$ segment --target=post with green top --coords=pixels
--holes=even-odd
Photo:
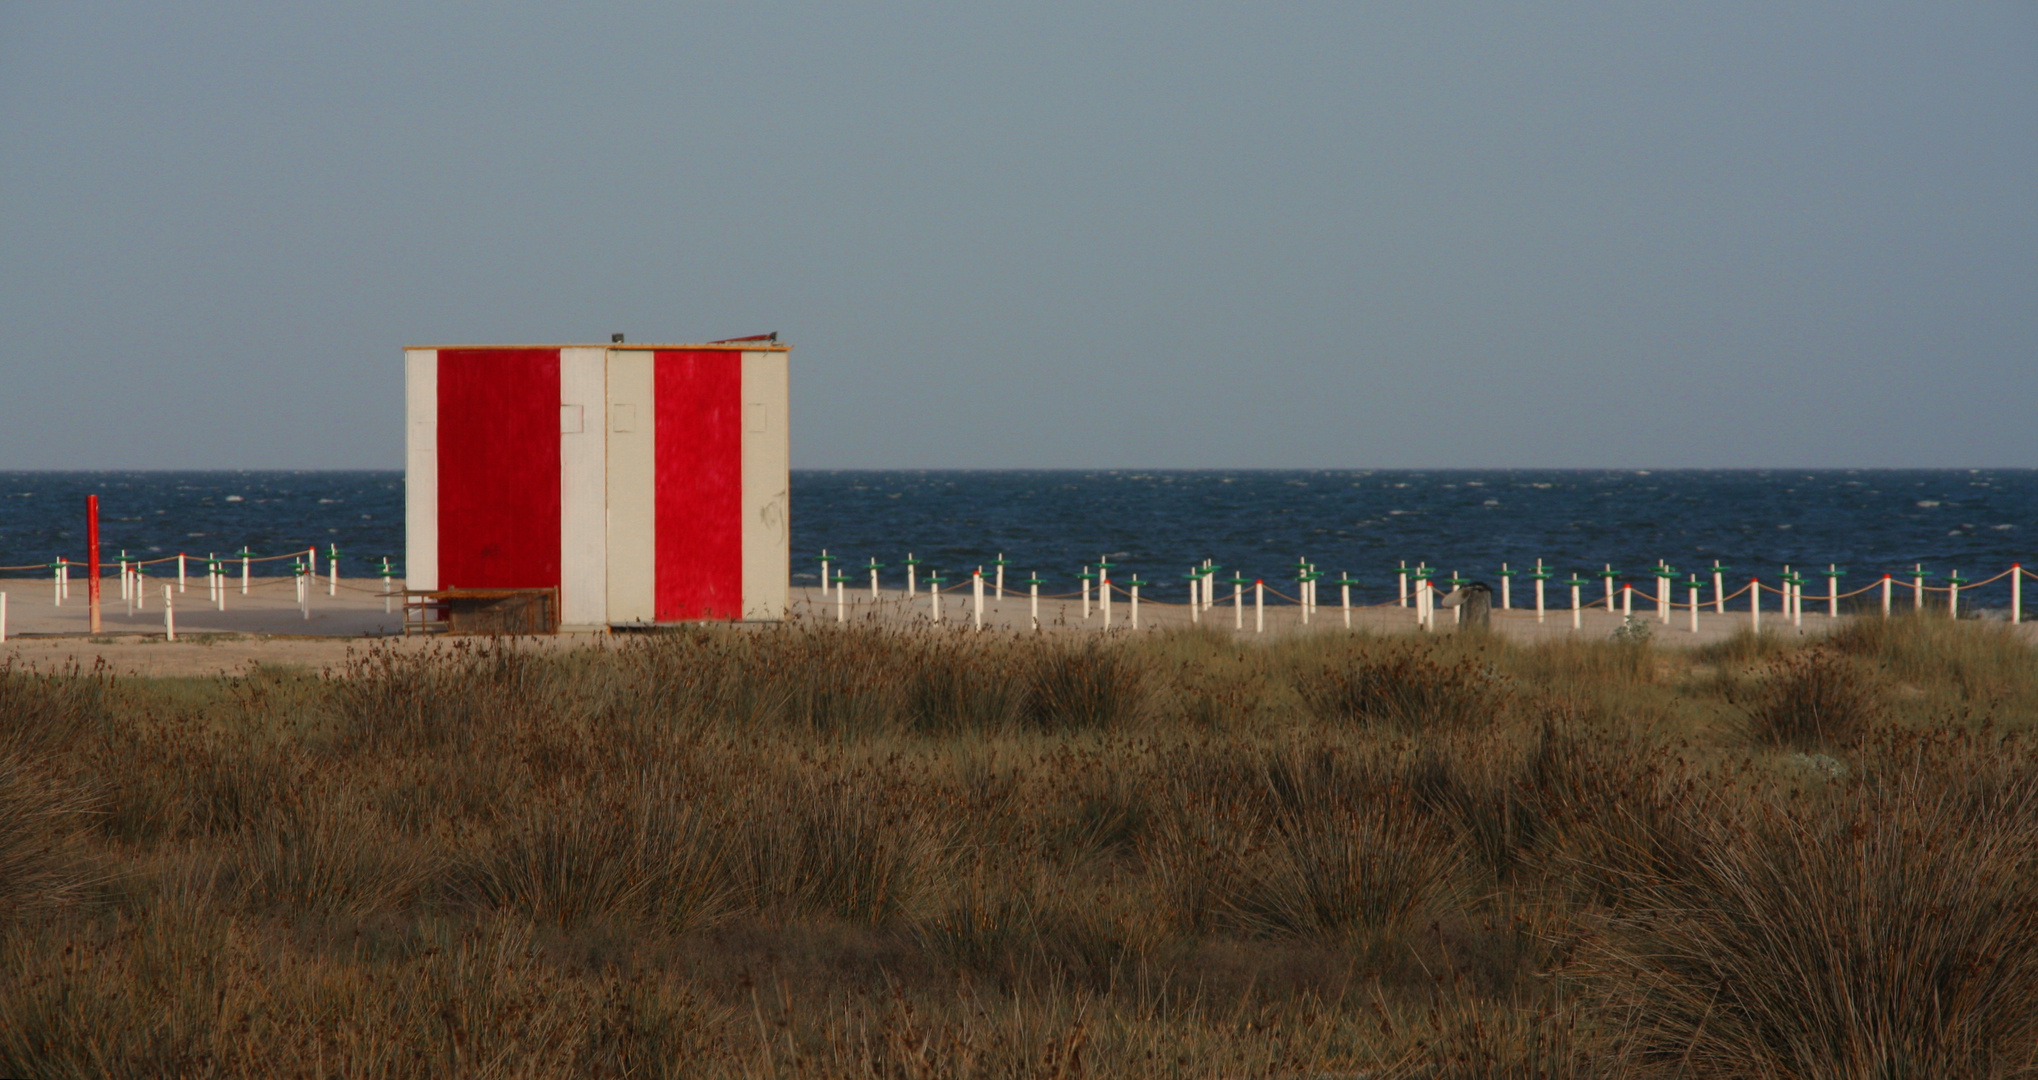
[[[1077,576],[1081,583],[1082,617],[1086,622],[1090,615],[1091,597],[1091,585],[1097,576],[1086,563]]]
[[[1204,564],[1203,597],[1203,606],[1205,610],[1210,610],[1214,605],[1214,586],[1218,583],[1216,575],[1224,568],[1211,559],[1205,559]]]
[[[916,568],[922,561],[916,559],[910,551],[902,564],[906,568],[908,600],[913,599],[917,594]]]
[[[1337,581],[1341,591],[1341,604],[1343,611],[1344,626],[1348,631],[1351,627],[1351,588],[1361,583],[1342,573]]]
[[[942,579],[938,570],[928,575],[927,582],[929,586],[931,614],[932,620],[938,625],[942,620],[941,587]]]
[[[1501,579],[1501,604],[1502,610],[1511,610],[1511,578],[1520,572],[1509,569],[1507,562],[1503,562],[1501,568],[1498,573]]]
[[[1844,576],[1846,572],[1838,570],[1836,564],[1829,564],[1829,569],[1821,574],[1828,579],[1828,609],[1829,619],[1837,619],[1838,579]]]
[[[251,551],[245,544],[241,556],[241,592],[244,596],[248,594],[250,585],[250,573]]]
[[[310,590],[305,560],[300,558],[293,560],[293,575],[297,585],[297,591],[302,619],[309,620],[309,603],[308,598]]]
[[[869,561],[868,567],[871,595],[874,602],[880,598],[880,591],[879,570],[886,565],[878,562],[873,555]]]
[[[1666,562],[1660,561],[1654,575],[1660,580],[1656,598],[1660,620],[1666,625],[1670,622],[1671,608],[1674,602],[1672,596],[1674,589],[1674,569]]]
[[[1690,630],[1694,635],[1698,633],[1700,601],[1699,594],[1704,582],[1693,572],[1686,583],[1687,587],[1690,612]]]
[[[1038,610],[1039,588],[1044,582],[1038,577],[1037,573],[1032,573],[1026,583],[1030,590],[1030,610],[1033,631],[1037,632],[1041,629]]]
[[[1312,565],[1309,570],[1306,578],[1307,600],[1307,612],[1313,615],[1318,605],[1317,598],[1317,583],[1325,576]]]
[[[1615,591],[1615,583],[1619,573],[1612,570],[1610,564],[1603,564],[1604,568],[1600,576],[1604,579],[1606,594],[1606,606],[1610,615],[1614,612]]]
[[[993,564],[995,568],[995,599],[1003,600],[1005,585],[1005,568],[1009,563],[1000,551]]]
[[[1202,591],[1204,575],[1200,567],[1192,566],[1183,576],[1188,583],[1189,597],[1189,612],[1191,616],[1192,625],[1200,623],[1200,613],[1204,605]]]
[[[1131,627],[1134,631],[1139,629],[1139,606],[1140,590],[1142,583],[1136,573],[1129,579],[1128,586],[1130,601],[1130,615]]]
[[[1588,580],[1575,574],[1564,583],[1570,586],[1572,623],[1574,631],[1582,628],[1582,588],[1588,584]]]
[[[1233,596],[1235,620],[1235,631],[1242,631],[1242,599],[1243,587],[1247,583],[1240,574],[1234,571],[1233,576],[1226,582],[1233,585]]]
[[[1470,579],[1462,578],[1454,570],[1448,580],[1454,594],[1470,583]],[[1463,624],[1463,606],[1461,602],[1452,606],[1454,626]]]
[[[838,624],[846,623],[846,583],[849,577],[844,573],[838,571],[830,578],[824,579],[824,591],[829,583],[833,583],[837,608]]]
[[[338,570],[338,562],[340,554],[335,543],[331,544],[329,556],[329,596],[336,597],[339,577]]]
[[[1712,577],[1715,596],[1716,613],[1724,615],[1726,611],[1724,604],[1725,596],[1723,586],[1724,574],[1731,571],[1731,567],[1724,566],[1716,558],[1712,571]]]
[[[1923,611],[1924,587],[1925,575],[1921,564],[1914,564],[1913,578],[1914,598],[1914,610]]]
[[[1409,573],[1405,561],[1402,559],[1398,572],[1398,606],[1406,608],[1409,602]]]
[[[380,576],[384,586],[383,594],[385,602],[385,614],[392,613],[393,608],[392,585],[393,574],[389,558],[385,555],[382,560],[381,572]]]
[[[1310,613],[1308,600],[1309,574],[1309,565],[1305,559],[1298,558],[1295,577],[1297,584],[1297,601],[1300,608],[1300,623],[1304,626],[1308,626]]]
[[[1544,622],[1546,617],[1545,602],[1545,582],[1553,574],[1544,568],[1543,560],[1538,558],[1536,562],[1536,568],[1530,575],[1534,582],[1535,603],[1536,617],[1538,623]]]
[[[1958,619],[1958,596],[1961,585],[1968,583],[1970,579],[1961,577],[1956,568],[1947,575],[1949,599],[1949,616]]]
[[[214,597],[217,611],[225,611],[226,580],[224,576],[224,563],[215,555],[209,558],[209,570],[214,582]]]
[[[1783,576],[1792,624],[1793,628],[1802,628],[1802,586],[1805,580],[1803,576],[1786,568],[1786,572]]]

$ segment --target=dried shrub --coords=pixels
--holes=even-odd
[[[1859,786],[1837,799],[1778,798],[1756,804],[1743,817],[1714,811],[1689,823],[1707,839],[1688,873],[1647,884],[1639,908],[1616,922],[1597,960],[1623,1006],[1645,1021],[1656,1054],[1703,1075],[1807,1077],[2027,1075],[2038,1046],[2038,896],[2034,896],[2034,818],[2038,789],[2028,779],[1977,805],[1947,797],[1942,777],[1913,772],[1885,784]]]
[[[1150,701],[1144,671],[1118,646],[1089,644],[1051,649],[1035,659],[1026,696],[1025,718],[1031,726],[1048,731],[1106,730],[1124,727],[1146,718]]]
[[[1799,653],[1772,667],[1767,679],[1740,705],[1747,737],[1763,745],[1805,750],[1854,744],[1883,714],[1878,687],[1863,667],[1843,655],[1823,648]]]
[[[1447,665],[1415,648],[1399,648],[1378,659],[1367,658],[1324,670],[1318,677],[1302,681],[1297,688],[1303,699],[1320,718],[1333,722],[1366,725],[1384,725],[1408,732],[1463,729],[1489,725],[1505,708],[1511,695],[1491,666],[1471,656]]]

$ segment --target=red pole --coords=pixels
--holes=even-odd
[[[87,496],[89,629],[94,635],[101,631],[101,601],[99,522],[99,508],[97,494]]]

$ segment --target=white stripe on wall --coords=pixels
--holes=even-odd
[[[654,354],[648,351],[617,350],[608,352],[607,406],[604,427],[607,432],[607,619],[610,624],[655,622],[656,612],[656,429]]]
[[[405,496],[406,518],[405,563],[405,588],[430,589],[438,588],[437,351],[426,349],[404,350],[404,368],[406,417]]]
[[[561,542],[560,621],[565,627],[592,628],[607,624],[606,537],[606,439],[603,420],[606,402],[606,348],[561,348],[560,353],[560,444]]]
[[[747,351],[741,354],[743,429],[742,437],[743,587],[744,618],[776,621],[787,616],[789,595],[789,518],[788,353],[781,351]]]

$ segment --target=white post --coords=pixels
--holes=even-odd
[[[1200,615],[1203,605],[1201,595],[1201,578],[1195,574],[1196,568],[1192,566],[1191,573],[1188,579],[1189,599],[1189,612],[1191,616],[1192,625],[1200,623]]]
[[[1614,577],[1610,570],[1610,563],[1604,565],[1603,581],[1605,585],[1607,609],[1611,615],[1614,607],[1615,589]]]
[[[1139,629],[1139,592],[1140,586],[1136,574],[1129,588],[1131,628],[1135,630]]]
[[[1573,629],[1577,630],[1582,628],[1581,586],[1574,583],[1571,587],[1572,611],[1572,619]]]
[[[1255,579],[1255,605],[1256,633],[1264,633],[1264,586],[1263,579]]]
[[[1099,598],[1104,628],[1108,630],[1111,625],[1112,609],[1108,571],[1108,560],[1100,558],[1098,577]]]
[[[1699,610],[1700,606],[1699,593],[1699,585],[1695,576],[1689,584],[1688,591],[1690,606],[1690,631],[1694,634],[1698,633],[1699,627]]]
[[[1350,629],[1351,621],[1350,585],[1341,581],[1341,602],[1343,610],[1344,627]]]
[[[1622,612],[1624,624],[1626,620],[1632,618],[1632,605],[1633,589],[1631,583],[1622,583]]]
[[[834,581],[838,613],[838,624],[846,623],[846,575],[837,575]],[[824,590],[828,584],[824,580]]]
[[[1004,597],[1004,579],[1006,561],[1000,551],[996,565],[995,598],[1001,601]]]
[[[1713,574],[1713,583],[1715,594],[1716,613],[1724,615],[1726,610],[1724,604],[1723,573],[1716,559]]]
[[[393,612],[393,584],[386,556],[381,577],[383,584],[383,597],[385,601],[385,615]]]
[[[300,579],[300,592],[301,614],[303,619],[309,620],[309,599],[315,580],[315,572],[307,565],[306,572]]]
[[[135,610],[144,612],[148,582],[143,572],[139,559],[133,569],[134,583]]]
[[[250,550],[244,546],[243,557],[241,561],[241,591],[243,595],[248,595],[250,584]]]
[[[1037,632],[1040,628],[1038,608],[1038,580],[1036,576],[1031,579],[1030,586],[1030,603],[1032,627]]]
[[[1409,606],[1409,597],[1408,574],[1405,560],[1402,560],[1398,576],[1398,605],[1404,608]]]
[[[2013,625],[2021,623],[2021,583],[2023,572],[2020,564],[2013,564],[2011,573],[2012,589],[2012,599],[2010,619]],[[0,603],[4,603],[4,599],[0,599]]]
[[[1801,583],[1792,582],[1787,585],[1790,593],[1792,624],[1794,628],[1802,628],[1802,602]]]
[[[7,592],[0,591],[0,643],[4,643],[6,638]]]
[[[63,596],[61,570],[62,561],[61,556],[58,561],[51,565],[52,573],[52,588],[53,606],[61,608]]]
[[[1536,617],[1539,624],[1545,621],[1545,580],[1543,576],[1543,560],[1538,558],[1536,563],[1535,594]]]
[[[1672,587],[1673,583],[1670,578],[1659,572],[1658,577],[1659,585],[1656,596],[1659,618],[1667,627],[1671,619],[1671,610],[1673,605],[1672,594]],[[1659,562],[1659,571],[1665,568],[1667,564]]]
[[[982,627],[982,616],[984,597],[984,582],[980,565],[972,575],[973,595],[973,609],[972,618],[974,631],[980,632]]]
[[[1829,619],[1837,619],[1837,593],[1838,579],[1833,572],[1837,570],[1836,564],[1829,564],[1829,590],[1828,597]]]
[[[930,602],[933,621],[938,624],[942,621],[941,600],[941,592],[938,581],[930,581]]]
[[[1760,626],[1760,588],[1758,579],[1751,578],[1749,586],[1751,623],[1750,624],[1751,631],[1759,632]]]
[[[820,578],[824,602],[830,589],[831,584],[830,573],[831,561],[826,549],[822,549],[819,560],[821,569]]]
[[[174,620],[174,608],[172,588],[166,583],[163,588],[165,619],[166,639],[173,643],[176,639]]]
[[[1892,602],[1892,575],[1884,573],[1881,584],[1881,604],[1882,616],[1886,619],[1891,616]]]
[[[307,573],[308,577],[307,588],[314,584],[318,574],[316,546],[313,545],[307,549]]]
[[[869,569],[870,577],[871,596],[874,601],[878,599],[880,595],[878,566],[873,555]]]
[[[1923,577],[1921,564],[1914,564],[1913,584],[1914,588],[1914,610],[1922,611],[1924,595]]]
[[[181,551],[178,556],[178,580],[177,591],[181,594],[186,591],[187,581],[186,554]]]
[[[1235,631],[1242,631],[1242,579],[1234,577],[1234,598]]]
[[[225,608],[225,597],[227,590],[223,569],[217,569],[218,565],[216,561],[214,565],[216,569],[214,575],[217,579],[215,598],[217,610],[223,612]]]
[[[336,545],[333,544],[329,559],[329,596],[336,597],[339,578],[338,571],[338,554]]]
[[[1089,618],[1091,605],[1091,583],[1092,579],[1088,571],[1089,567],[1085,566],[1080,576],[1081,582],[1082,616],[1085,621]]]
[[[1501,606],[1503,610],[1511,610],[1511,576],[1508,572],[1507,563],[1503,562],[1500,575],[1502,580],[1501,595]]]
[[[1948,590],[1949,598],[1949,616],[1957,619],[1958,615],[1957,606],[1957,599],[1959,588],[1958,573],[1957,568],[1950,573]]]
[[[906,566],[908,589],[908,599],[916,597],[916,563],[911,552],[909,550]]]

